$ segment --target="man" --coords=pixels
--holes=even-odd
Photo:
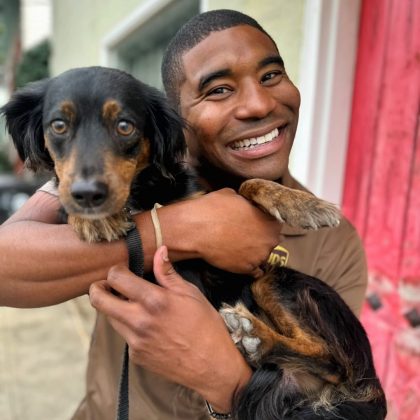
[[[90,353],[87,396],[74,419],[113,419],[115,410],[116,386],[120,370],[120,357],[125,343],[115,330],[129,343],[132,362],[130,392],[132,419],[208,419],[204,398],[217,412],[228,413],[237,394],[253,374],[231,341],[220,317],[198,290],[174,273],[166,251],[172,260],[200,257],[221,268],[237,272],[259,273],[259,265],[267,259],[270,250],[279,242],[280,228],[230,190],[222,190],[191,201],[164,207],[158,210],[165,245],[155,253],[154,233],[148,212],[140,215],[135,219],[142,234],[147,269],[152,269],[152,257],[158,285],[154,285],[135,276],[120,265],[128,260],[122,243],[90,245],[79,243],[66,226],[52,226],[58,204],[55,198],[40,192],[0,231],[0,250],[7,252],[2,258],[14,258],[5,245],[8,238],[20,246],[19,234],[26,228],[27,258],[20,268],[8,269],[1,264],[2,302],[22,306],[51,304],[85,293],[89,284],[92,304],[110,320],[113,330],[104,315],[99,315]],[[224,187],[237,187],[243,179],[257,177],[274,180],[293,188],[303,188],[288,173],[288,160],[297,125],[300,100],[299,93],[287,76],[275,43],[253,19],[234,11],[213,11],[194,18],[180,30],[169,47],[163,63],[163,77],[168,96],[191,127],[186,132],[191,160],[210,192]],[[309,233],[284,226],[282,230],[283,240],[275,251],[281,263],[322,279],[336,289],[355,312],[359,313],[366,285],[366,270],[363,251],[356,233],[344,219],[339,228]],[[41,257],[47,265],[32,273],[30,266]],[[48,235],[47,244],[33,248],[39,234]],[[121,299],[109,292],[111,287],[129,300]],[[63,265],[50,261],[53,254]]]

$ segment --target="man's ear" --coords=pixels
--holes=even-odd
[[[40,81],[32,83],[17,91],[13,94],[9,102],[0,109],[0,114],[4,116],[6,120],[6,126],[20,157],[25,163],[27,167],[35,171],[42,168],[49,170],[53,169],[54,164],[48,151],[45,147],[45,143],[42,124],[42,114],[44,99],[50,79],[45,79]]]
[[[186,151],[186,144],[183,130],[185,125],[183,120],[168,104],[163,94],[152,88],[150,88],[147,107],[147,117],[145,129],[145,135],[150,141],[152,149],[153,163],[162,173],[166,177],[171,177],[171,167],[173,167],[175,162],[179,162],[183,157]]]

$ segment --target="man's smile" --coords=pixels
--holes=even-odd
[[[279,128],[275,128],[275,129],[264,135],[236,141],[228,145],[233,149],[236,150],[251,149],[260,145],[270,142],[279,135]],[[284,127],[280,129],[281,132]]]
[[[247,159],[257,159],[272,155],[274,153],[278,152],[283,146],[286,138],[285,134],[288,126],[287,124],[269,131],[265,134],[255,137],[248,138],[229,143],[227,146],[237,157]]]

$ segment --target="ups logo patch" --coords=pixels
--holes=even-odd
[[[267,262],[272,265],[280,266],[281,267],[286,266],[289,258],[289,251],[281,246],[279,245],[274,248],[269,257]]]

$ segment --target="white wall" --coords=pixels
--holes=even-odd
[[[356,57],[360,7],[360,0],[306,0],[304,34],[299,82],[298,86],[301,92],[302,100],[299,126],[291,159],[291,171],[295,177],[317,195],[338,204],[341,204],[346,160],[349,125],[350,121]]]
[[[51,12],[51,0],[21,0],[22,38],[22,46],[23,50],[29,49],[44,40],[50,37],[52,31]]]

